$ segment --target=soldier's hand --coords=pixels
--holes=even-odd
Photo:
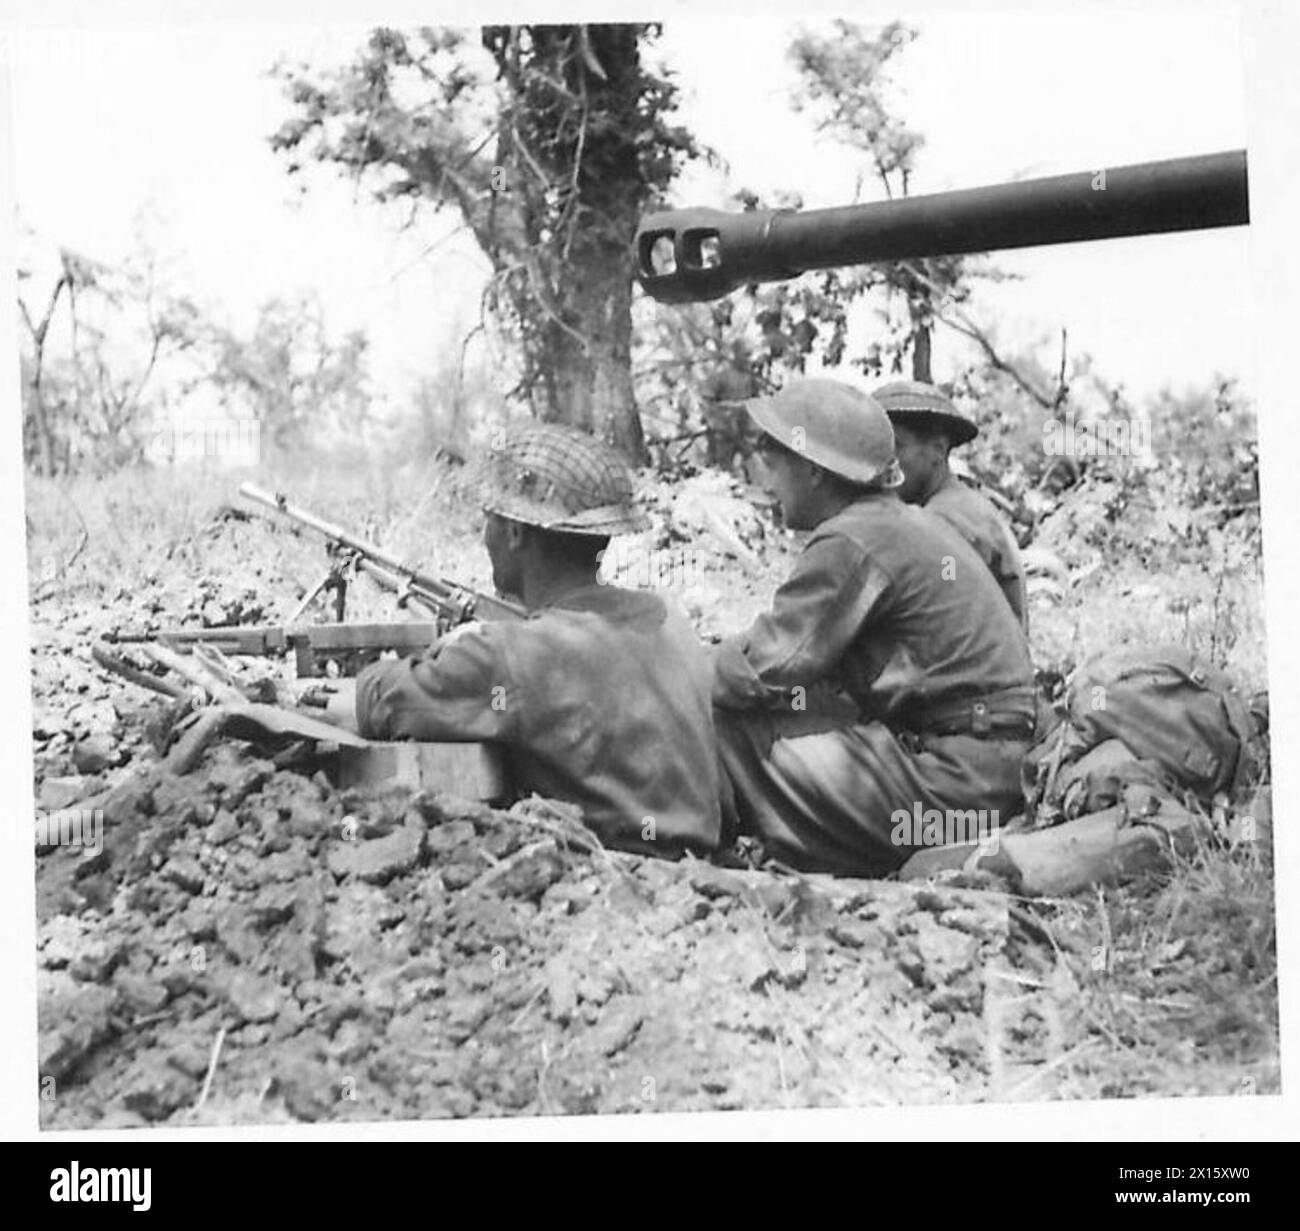
[[[358,730],[355,708],[355,679],[338,679],[322,683],[314,681],[300,693],[298,703],[315,717],[357,734]]]

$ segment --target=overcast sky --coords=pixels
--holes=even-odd
[[[10,43],[17,201],[21,216],[43,239],[112,262],[128,251],[135,216],[148,205],[164,220],[156,242],[174,258],[180,284],[244,326],[264,299],[309,288],[320,291],[332,327],[368,329],[379,388],[398,395],[474,322],[485,263],[467,238],[427,214],[406,234],[360,190],[322,172],[302,197],[265,142],[288,109],[267,70],[280,54],[314,61],[345,55],[364,35],[364,27],[228,26],[21,32]],[[1246,131],[1238,21],[1232,13],[1192,8],[1173,21],[1164,12],[1089,10],[1083,13],[925,15],[914,17],[922,36],[897,59],[900,111],[926,137],[913,190],[925,192],[1244,146]],[[1253,383],[1246,228],[1229,231],[1117,241],[1007,254],[997,260],[1026,280],[984,293],[979,309],[1008,340],[1052,334],[1068,324],[1074,349],[1094,352],[1102,371],[1136,393],[1202,382],[1219,370]],[[797,189],[808,207],[849,202],[858,168],[848,150],[817,139],[788,101],[793,78],[784,56],[795,26],[784,19],[670,19],[662,43],[664,59],[679,72],[685,122],[729,162],[728,181],[700,168],[681,181],[677,203],[721,204],[724,188]],[[936,374],[945,377],[955,355],[952,336],[936,338]]]

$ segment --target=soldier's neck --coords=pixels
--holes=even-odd
[[[559,567],[544,561],[532,567],[526,567],[524,571],[521,599],[525,607],[530,611],[539,610],[549,606],[573,591],[597,584],[597,569]]]
[[[952,478],[948,464],[945,462],[936,468],[931,477],[930,481],[922,491],[918,503],[924,505]]]
[[[865,498],[894,498],[895,494],[891,489],[880,489],[867,493],[841,490],[837,491],[828,491],[824,492],[807,525],[811,527],[815,527],[836,516],[852,505]]]

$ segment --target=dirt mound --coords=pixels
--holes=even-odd
[[[115,790],[104,804],[103,848],[96,855],[55,847],[40,858],[39,1009],[43,1123],[47,1128],[290,1119],[347,1119],[832,1105],[978,1098],[989,1069],[982,1021],[987,965],[1006,940],[1006,912],[997,895],[734,871],[699,862],[672,863],[600,850],[569,809],[535,799],[504,812],[404,789],[336,792],[325,782],[230,746],[215,749],[204,772],[178,779],[152,769]]]
[[[40,602],[33,659],[38,806],[53,810],[87,803],[102,813],[102,849],[48,848],[38,858],[40,1052],[43,1124],[53,1127],[854,1104],[980,1097],[989,1064],[982,1022],[987,963],[1006,939],[1006,912],[1000,896],[733,871],[692,860],[677,864],[601,850],[570,808],[535,800],[505,812],[409,790],[337,791],[311,763],[278,764],[237,743],[217,747],[185,778],[165,775],[149,745],[166,703],[103,674],[89,658],[89,641],[109,625],[210,624],[284,617],[294,589],[267,580],[315,567],[310,547],[263,523],[218,518],[192,543],[154,549],[132,581],[79,604],[67,592]],[[712,634],[742,627],[787,567],[794,540],[764,523],[724,475],[659,486],[644,494],[652,529],[611,566],[612,579],[663,586]],[[283,603],[254,610],[256,595],[283,592]]]

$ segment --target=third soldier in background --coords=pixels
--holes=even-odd
[[[958,413],[951,401],[935,386],[917,381],[896,381],[873,390],[873,396],[889,416],[894,429],[897,457],[905,478],[899,493],[904,502],[922,505],[951,523],[974,549],[993,574],[1023,628],[1027,628],[1026,579],[1018,547],[1011,530],[990,501],[951,472],[947,458],[952,448],[970,442],[978,433],[978,425]]]

